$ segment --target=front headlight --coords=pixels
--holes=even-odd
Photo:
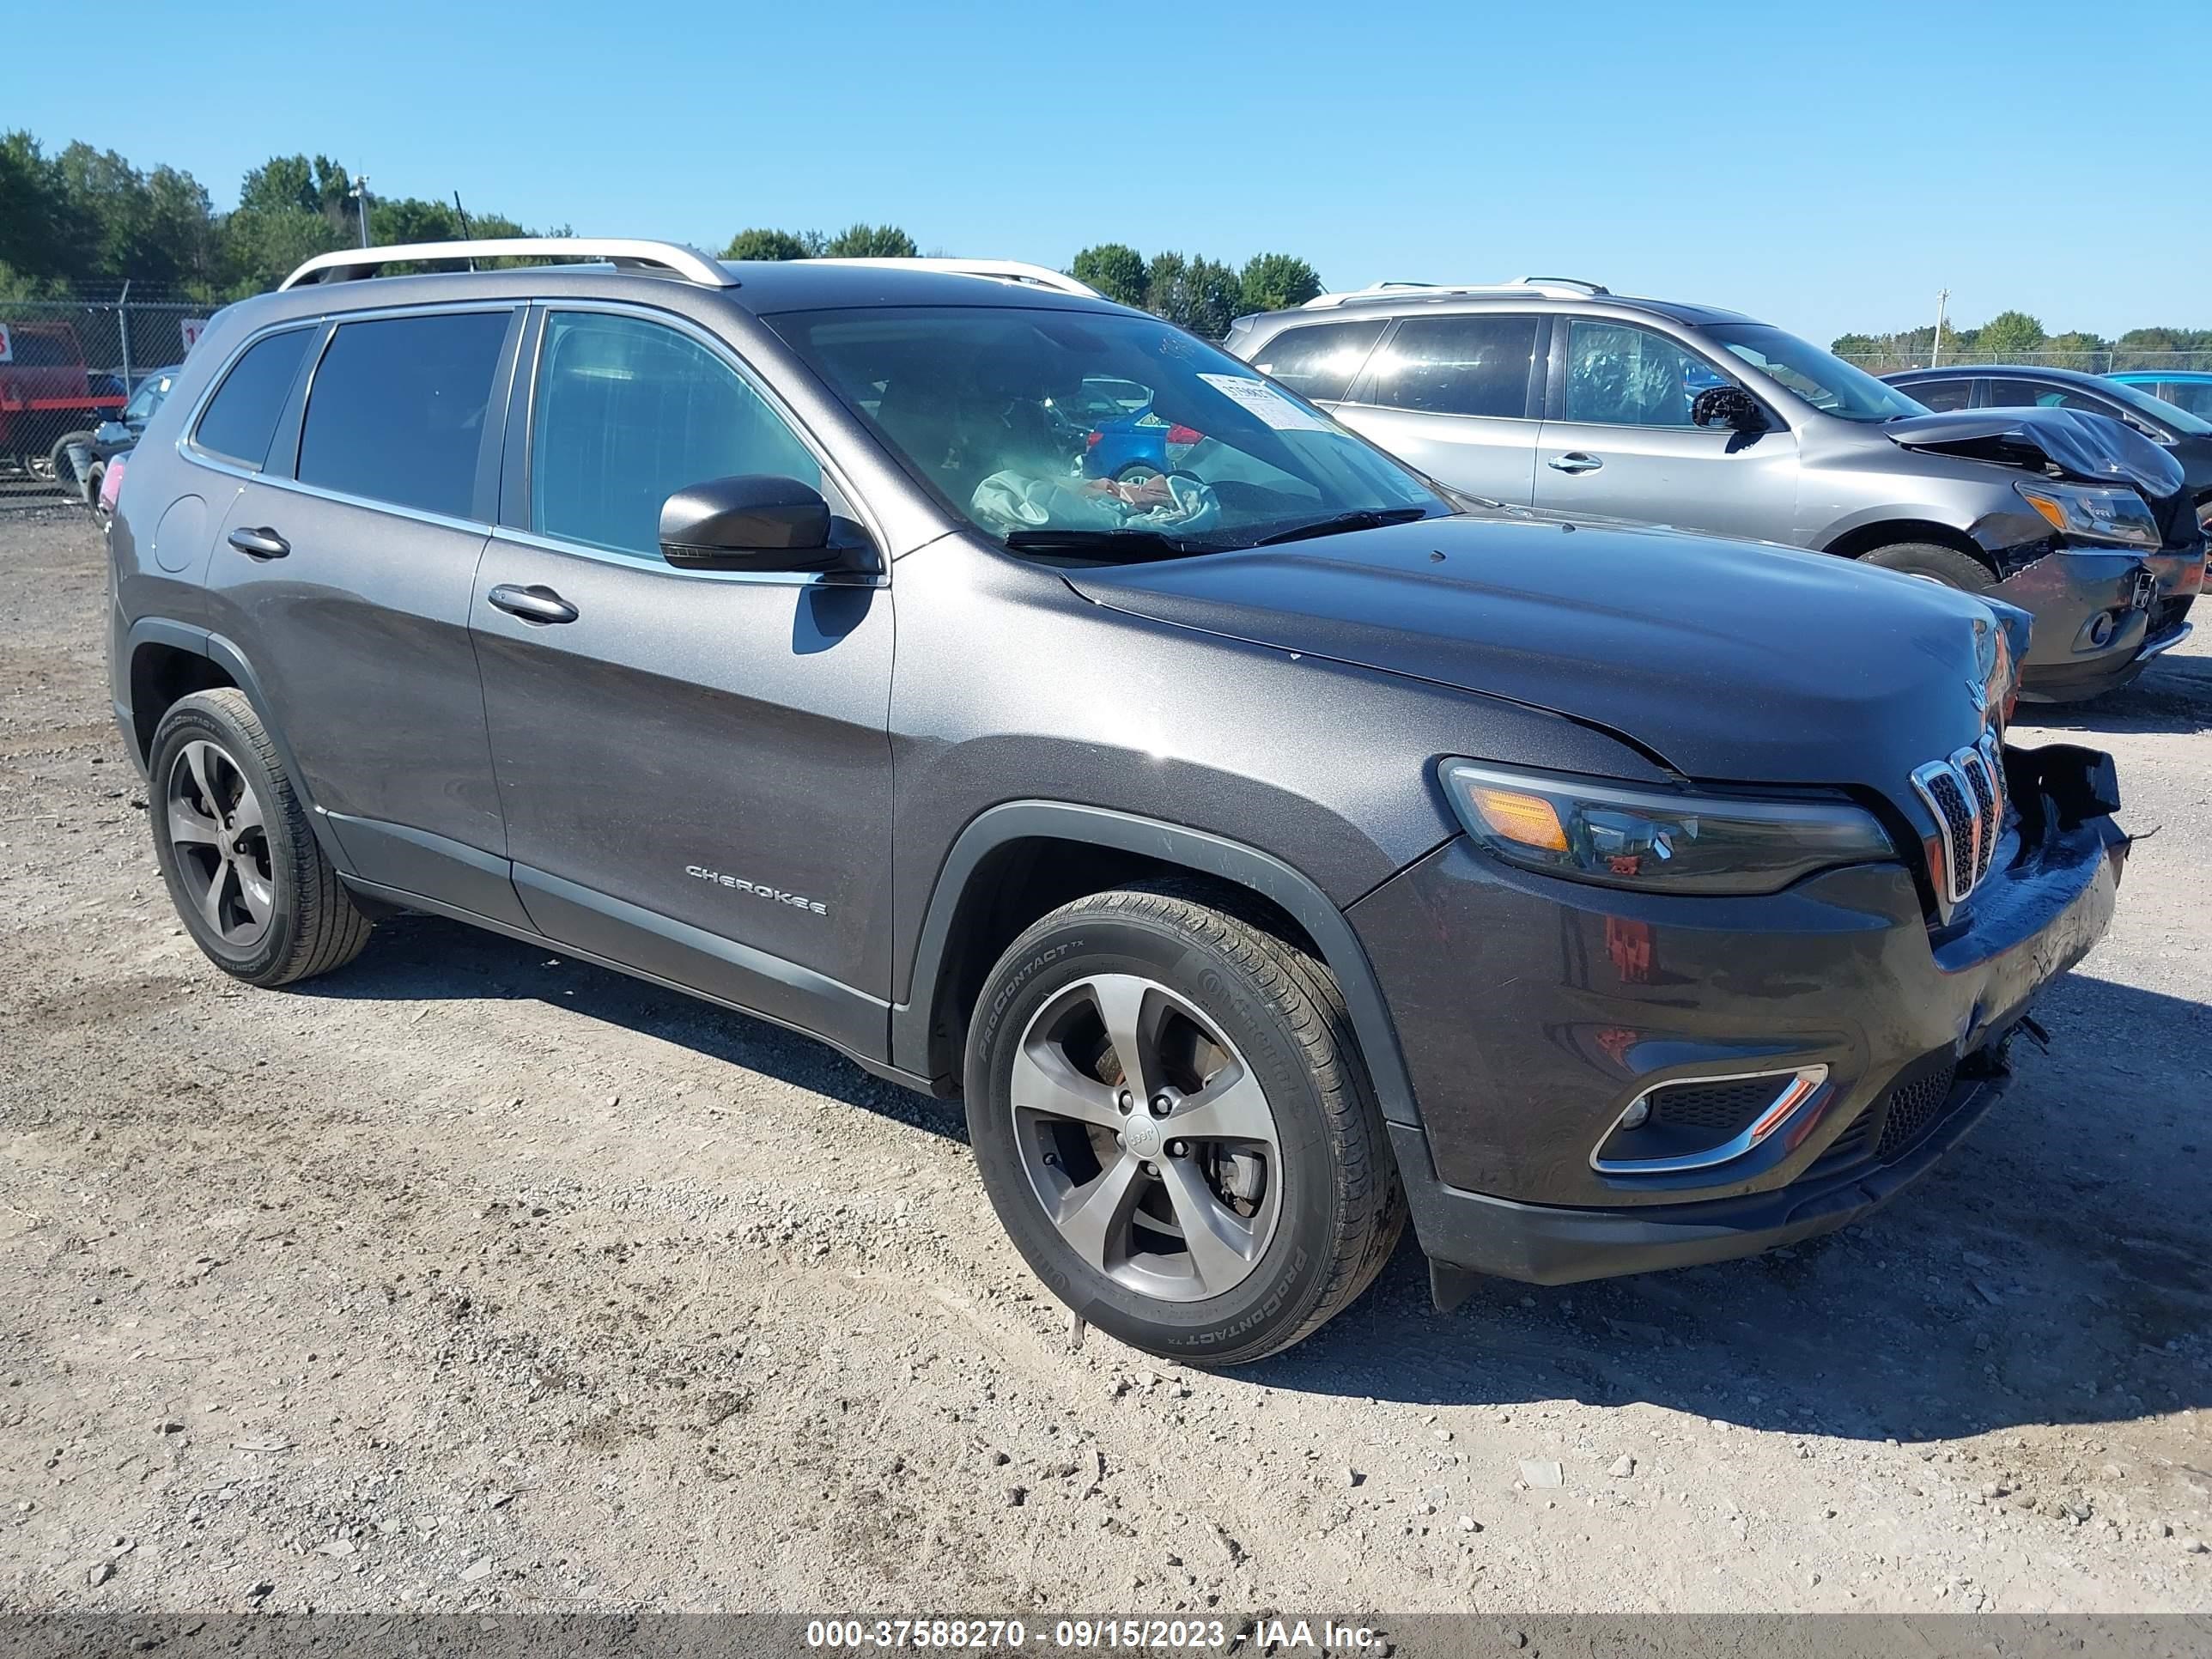
[[[1871,814],[1844,802],[1761,800],[1693,796],[1448,759],[1439,766],[1440,779],[1469,836],[1496,856],[1528,869],[1618,887],[1671,893],[1758,894],[1775,892],[1820,869],[1895,859],[1893,843]]]
[[[2137,546],[2159,547],[2163,538],[2146,501],[2135,489],[2126,487],[2095,487],[2022,480],[2014,484],[2019,494],[2053,527],[2070,538]]]

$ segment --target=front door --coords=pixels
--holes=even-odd
[[[480,569],[471,611],[517,890],[541,930],[577,948],[876,1054],[886,1041],[890,952],[874,895],[890,860],[892,596],[881,579],[856,583],[815,576],[677,571],[660,558],[656,526],[665,498],[688,485],[739,473],[797,477],[844,505],[814,453],[723,345],[654,313],[554,307],[544,313],[531,398],[517,398],[509,470],[520,472]]]
[[[1686,347],[1654,330],[1606,319],[1566,319],[1565,344],[1553,347],[1554,386],[1535,447],[1535,505],[1540,508],[1634,520],[1726,536],[1787,541],[1795,527],[1798,474],[1797,440],[1776,415],[1755,434],[1692,423],[1691,404],[1705,388],[1738,382]]]
[[[495,507],[506,369],[524,312],[512,305],[368,319],[339,324],[324,343],[319,329],[273,336],[248,348],[200,419],[187,453],[246,474],[215,536],[207,581],[210,626],[241,654],[313,797],[357,874],[386,887],[516,926],[527,926],[509,883],[477,662],[468,629],[472,587]],[[288,388],[296,374],[307,380],[304,416],[288,416],[271,442],[272,417],[242,420],[250,395],[280,374]]]

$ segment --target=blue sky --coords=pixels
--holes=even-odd
[[[2203,191],[2212,142],[2200,82],[2212,58],[2212,0],[2069,5],[1819,4],[1418,3],[941,8],[867,0],[748,5],[538,3],[277,9],[209,0],[187,7],[126,6],[106,18],[91,75],[12,76],[0,125],[27,126],[53,149],[76,137],[191,170],[228,207],[243,172],[273,152],[328,152],[389,193],[443,197],[589,233],[668,235],[714,247],[745,224],[835,229],[859,219],[902,223],[927,250],[1066,264],[1080,245],[1108,239],[1232,259],[1278,249],[1310,258],[1333,289],[1385,278],[1486,280],[1528,272],[1584,276],[1625,290],[1734,306],[1815,337],[1931,321],[1939,287],[1965,324],[2018,305],[2053,329],[2212,325],[2212,212]]]

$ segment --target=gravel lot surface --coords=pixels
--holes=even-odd
[[[1551,1291],[1500,1285],[1449,1318],[1434,1315],[1411,1235],[1374,1291],[1312,1341],[1257,1368],[1219,1376],[1173,1370],[1092,1333],[1079,1350],[983,1206],[956,1109],[901,1093],[805,1040],[526,946],[428,918],[388,923],[353,967],[283,994],[235,988],[182,934],[154,866],[139,781],[111,727],[103,659],[104,551],[83,514],[0,506],[0,1606],[45,1609],[1310,1609],[2096,1611],[2212,1609],[2212,912],[2202,852],[2212,835],[2212,655],[2179,653],[2064,732],[2118,751],[2136,848],[2112,935],[2039,1009],[2052,1045],[1954,1159],[1858,1229],[1753,1261]]]

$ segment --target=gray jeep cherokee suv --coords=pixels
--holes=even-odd
[[[1540,512],[1604,516],[1821,550],[2002,599],[2031,612],[2036,623],[2022,688],[2028,700],[2073,701],[2119,687],[2188,634],[2187,613],[2204,580],[2204,537],[2172,457],[2113,420],[2064,410],[1934,412],[1830,353],[1753,319],[1711,307],[1627,297],[1570,278],[1531,278],[1485,288],[1391,284],[1235,322],[1227,347],[1445,484]]]
[[[1021,1253],[1069,1307],[1135,1346],[1203,1364],[1247,1361],[1296,1342],[1359,1293],[1410,1216],[1446,1304],[1479,1272],[1550,1283],[1737,1255],[1841,1225],[1929,1167],[1991,1103],[2032,997],[2106,928],[2125,850],[2106,757],[2002,743],[2026,620],[2011,608],[1824,557],[1640,531],[1465,516],[1404,466],[1212,345],[1060,279],[813,263],[726,265],[669,244],[554,242],[329,255],[214,320],[128,469],[112,531],[114,713],[149,781],[155,856],[191,936],[230,975],[270,988],[340,966],[398,908],[455,917],[814,1034],[876,1074],[964,1101],[983,1185]],[[1087,473],[1093,418],[1125,418],[1166,443],[1171,469]],[[599,262],[349,281],[381,260],[599,253]]]

